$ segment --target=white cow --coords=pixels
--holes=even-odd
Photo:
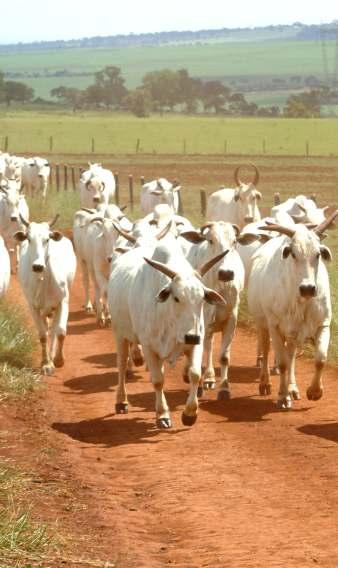
[[[239,230],[237,226],[221,222],[209,222],[201,228],[200,232],[194,231],[185,232],[180,236],[195,242],[188,253],[187,258],[192,265],[196,269],[217,255],[221,255],[218,263],[214,265],[212,269],[207,272],[203,280],[204,284],[210,288],[215,289],[225,300],[225,305],[210,306],[206,305],[204,310],[205,322],[205,345],[207,360],[203,386],[208,389],[215,387],[215,372],[213,364],[213,336],[215,332],[222,332],[222,339],[220,356],[221,376],[220,389],[218,395],[218,400],[226,400],[230,398],[230,388],[228,376],[231,346],[237,323],[240,295],[244,286],[244,266],[236,249]]]
[[[39,336],[42,352],[41,368],[43,373],[49,375],[53,374],[55,367],[62,367],[64,363],[63,346],[66,334],[69,310],[69,298],[70,288],[75,275],[76,265],[76,260],[71,241],[57,231],[53,231],[52,227],[58,216],[52,222],[32,223],[25,222],[26,227],[24,231],[18,231],[15,236],[21,244],[18,272],[20,283],[34,320]],[[49,319],[52,319],[51,330],[51,340],[49,347],[48,343]]]
[[[163,390],[164,378],[164,361],[174,364],[180,354],[184,352],[188,358],[190,391],[182,417],[183,424],[192,425],[196,422],[198,406],[197,391],[200,380],[204,333],[204,325],[202,308],[204,301],[223,304],[224,300],[216,292],[205,287],[181,251],[173,236],[168,236],[166,242],[154,248],[138,247],[121,256],[115,261],[109,282],[108,297],[113,329],[116,339],[119,374],[119,383],[117,392],[116,409],[118,413],[128,412],[128,402],[125,384],[129,344],[141,343],[156,395],[156,414],[158,428],[171,428],[171,417]]]
[[[330,335],[331,308],[330,291],[328,276],[323,260],[331,260],[331,254],[328,248],[320,244],[320,236],[338,213],[337,212],[313,231],[302,225],[298,225],[293,229],[272,224],[269,229],[282,233],[282,237],[272,239],[258,250],[254,258],[248,289],[248,298],[249,308],[255,320],[263,349],[263,359],[260,378],[260,394],[271,394],[271,388],[268,359],[271,336],[280,371],[280,385],[277,404],[279,409],[287,409],[291,407],[293,399],[300,399],[295,376],[295,358],[297,345],[302,346],[306,339],[313,338],[315,345],[315,374],[306,394],[310,400],[318,400],[323,394],[322,378],[322,370],[327,357]]]
[[[95,207],[99,204],[102,203],[107,205],[112,198],[114,197],[116,188],[115,179],[113,174],[109,169],[102,168],[101,164],[89,164],[89,169],[83,172],[81,175],[79,183],[81,207],[90,208]]]
[[[20,216],[25,219],[29,219],[29,211],[25,196],[18,191],[18,186],[17,181],[5,178],[0,181],[0,232],[4,239],[7,247],[11,251],[15,251],[17,244],[13,239],[14,233],[22,228],[23,226]],[[13,258],[13,273],[14,271],[15,261]],[[13,256],[18,260],[17,254]]]
[[[297,223],[308,223],[318,225],[324,221],[326,217],[324,213],[328,210],[328,206],[321,208],[318,207],[314,200],[303,195],[299,195],[294,198],[288,198],[285,202],[274,205],[271,210],[271,216],[274,217],[278,224],[285,225],[285,221],[282,217],[283,213],[289,216]]]
[[[4,176],[10,179],[14,179],[17,181],[18,189],[21,187],[22,177],[22,168],[26,160],[24,157],[20,157],[15,155],[10,155],[6,160],[6,166]]]
[[[39,157],[27,158],[22,165],[21,172],[21,188],[24,189],[32,198],[38,191],[44,200],[45,200],[47,192],[49,178],[50,176],[50,167],[48,162],[46,159]]]
[[[257,167],[252,164],[255,171],[255,177],[252,183],[243,183],[238,177],[240,166],[235,169],[234,176],[236,185],[236,189],[223,188],[213,193],[208,197],[206,218],[211,221],[223,221],[235,224],[241,229],[248,223],[259,221],[261,217],[257,202],[262,196],[260,192],[256,189],[259,179],[259,173]]]
[[[3,297],[6,293],[9,285],[10,277],[10,259],[9,254],[3,239],[0,235],[0,297]]]
[[[160,178],[144,184],[143,184],[141,192],[141,210],[145,216],[153,212],[154,207],[158,204],[167,204],[175,214],[178,212],[179,204],[179,197],[178,193],[181,189],[180,185],[170,182],[164,178]]]
[[[10,157],[10,156],[8,153],[0,152],[0,182],[5,176],[6,172],[7,162]]]
[[[92,303],[90,299],[90,279],[92,280],[95,292],[95,300],[97,316],[97,322],[103,326],[108,316],[108,312],[106,306],[106,295],[107,283],[110,271],[110,264],[113,257],[114,250],[119,234],[116,229],[114,223],[119,222],[126,230],[130,230],[132,226],[121,210],[115,205],[107,205],[103,205],[98,208],[99,210],[84,208],[76,212],[74,216],[73,231],[74,247],[80,263],[85,294],[85,309],[87,313],[92,313],[93,309]]]

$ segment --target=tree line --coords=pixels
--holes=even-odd
[[[94,83],[83,89],[68,87],[62,85],[51,90],[50,94],[60,104],[70,106],[74,112],[81,109],[99,109],[128,111],[139,117],[147,117],[152,113],[179,112],[191,114],[207,113],[219,115],[276,117],[281,115],[294,118],[303,117],[309,118],[320,117],[321,104],[334,104],[338,99],[338,92],[325,86],[289,96],[282,114],[279,106],[267,106],[259,107],[256,103],[247,101],[243,93],[235,92],[218,80],[207,80],[191,77],[186,69],[175,71],[166,69],[145,73],[141,85],[131,90],[127,89],[120,68],[115,66],[107,66],[94,74]],[[0,101],[10,106],[11,102],[47,102],[40,99],[34,99],[34,90],[23,82],[5,80],[4,74],[0,71]]]

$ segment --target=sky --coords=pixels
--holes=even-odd
[[[190,30],[264,26],[266,25],[289,24],[300,21],[306,24],[318,24],[338,19],[338,0],[282,0],[201,0],[37,0],[5,0],[1,5],[0,44],[62,39],[74,39],[84,37],[177,30]]]

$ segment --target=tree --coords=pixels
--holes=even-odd
[[[200,94],[204,108],[205,110],[214,109],[215,113],[218,114],[225,111],[225,105],[229,98],[230,94],[230,89],[222,84],[220,81],[214,80],[216,81],[211,81],[203,82],[201,86],[201,92]]]
[[[129,91],[128,95],[124,98],[123,103],[124,108],[132,113],[136,116],[142,118],[149,116],[152,106],[152,102],[150,94],[146,89],[140,87],[132,91]]]
[[[187,112],[193,113],[196,112],[198,105],[198,100],[199,100],[202,87],[202,83],[200,79],[195,79],[189,76],[187,69],[180,69],[177,73],[178,78],[179,98],[179,102],[185,104]]]
[[[22,102],[24,103],[29,101],[33,99],[34,95],[34,90],[30,87],[24,83],[20,82],[12,81],[4,81],[4,98],[8,107],[12,101]]]
[[[125,81],[121,74],[121,70],[119,67],[111,66],[107,66],[102,70],[96,73],[95,74],[95,86],[99,89],[95,92],[100,93],[101,101],[105,106],[110,107],[108,106],[120,107],[122,101],[128,92],[124,85]]]
[[[314,90],[308,92],[301,93],[298,95],[291,95],[287,100],[286,105],[284,109],[284,116],[291,118],[309,118],[320,117],[320,91]]]
[[[85,97],[84,91],[80,90],[81,89],[70,87],[60,86],[55,88],[50,91],[51,96],[57,98],[63,103],[71,105],[73,109],[73,112],[82,107],[84,103]]]
[[[165,111],[168,107],[171,111],[175,105],[179,103],[181,99],[180,92],[179,76],[178,76],[177,72],[166,69],[147,73],[143,78],[142,87],[149,92],[154,104],[155,110]]]

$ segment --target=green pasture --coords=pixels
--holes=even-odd
[[[261,38],[257,41],[246,41],[228,41],[209,43],[196,43],[173,45],[139,46],[112,48],[75,48],[12,52],[0,52],[0,69],[5,72],[16,72],[34,74],[39,73],[42,77],[23,78],[17,79],[27,81],[35,90],[37,96],[48,96],[50,89],[62,84],[83,87],[93,82],[93,76],[79,77],[74,75],[70,77],[48,77],[48,74],[66,70],[71,74],[84,72],[92,74],[107,65],[114,65],[121,68],[128,88],[132,88],[140,84],[145,73],[164,68],[175,70],[186,67],[191,75],[206,78],[220,78],[244,76],[252,77],[261,76],[276,76],[280,77],[294,75],[305,76],[312,75],[323,77],[323,63],[320,43],[315,41],[265,41]],[[329,41],[327,45],[328,65],[333,71],[335,42]]]
[[[175,115],[154,116],[142,119],[125,114],[113,113],[83,113],[75,114],[59,111],[47,113],[20,111],[14,110],[0,114],[0,148],[5,149],[5,137],[8,136],[8,150],[13,153],[38,154],[54,153],[83,155],[91,152],[94,144],[94,153],[116,155],[135,153],[138,140],[140,154],[199,154],[240,155],[244,154],[305,156],[308,150],[310,155],[327,156],[337,155],[338,121],[331,119],[262,119],[255,118],[195,117]]]

